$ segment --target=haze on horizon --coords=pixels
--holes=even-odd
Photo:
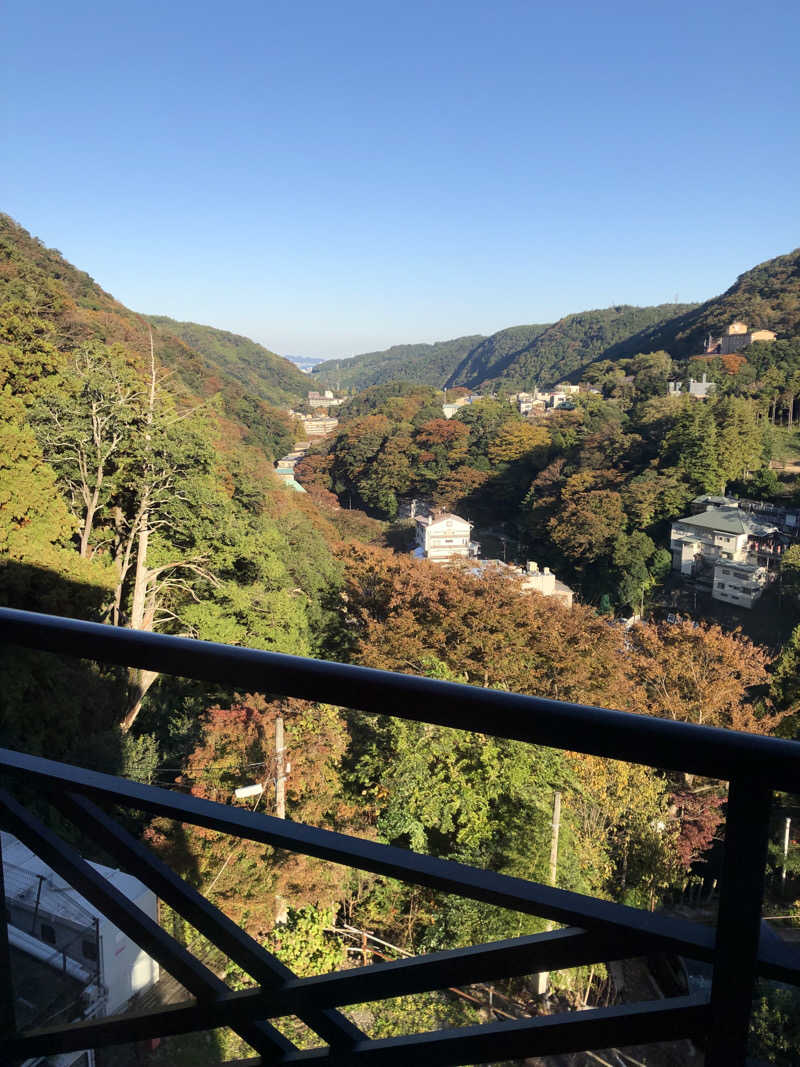
[[[4,210],[132,308],[222,327],[299,357],[335,358],[398,344],[449,339],[618,303],[641,304],[704,300],[725,290],[741,272],[800,244],[798,89],[795,58],[800,8],[786,0],[753,7],[745,2],[617,4],[612,10],[570,0],[555,10],[521,0],[409,3],[398,9],[366,2],[271,4],[242,0],[224,13],[209,3],[111,6],[9,0],[5,21]]]

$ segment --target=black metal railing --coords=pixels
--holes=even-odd
[[[109,883],[69,845],[5,790],[0,790],[0,821],[182,984],[196,1000],[158,1010],[19,1033],[15,1032],[4,909],[0,909],[0,1034],[4,1062],[230,1025],[260,1054],[252,1063],[388,1065],[409,1063],[457,1065],[689,1038],[705,1048],[708,1067],[744,1064],[755,976],[800,985],[800,955],[761,922],[772,791],[800,792],[800,744],[601,709],[345,665],[128,630],[0,608],[0,640],[27,647],[230,685],[237,689],[298,697],[352,708],[729,781],[725,846],[717,926],[712,928],[369,841],[204,800],[8,750],[0,750],[0,775],[34,785],[57,811],[77,825],[255,980],[257,988],[236,993]],[[297,977],[179,877],[96,803],[119,805],[550,919],[567,929],[304,979]],[[638,956],[666,950],[713,963],[711,993],[371,1041],[337,1009],[343,1006],[450,987]],[[296,1014],[318,1035],[324,1048],[300,1052],[268,1020]]]

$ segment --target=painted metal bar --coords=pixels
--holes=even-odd
[[[78,1050],[90,1040],[95,1048],[127,1040],[136,1027],[143,1037],[164,1036],[243,1021],[262,1011],[268,1017],[296,1014],[325,1005],[348,1005],[486,981],[605,961],[648,949],[635,938],[633,944],[577,930],[565,930],[388,963],[383,963],[304,979],[294,978],[279,990],[263,996],[261,990],[249,990],[219,1000],[212,1005],[180,1004],[146,1014],[133,1023],[128,1015],[87,1024],[40,1029],[25,1036],[27,1055],[47,1055],[59,1050]]]
[[[287,1053],[278,1062],[323,1064],[338,1067],[362,1063],[424,1063],[449,1063],[460,1064],[606,1047],[605,1046],[699,1037],[708,1018],[708,1004],[704,997],[685,997],[567,1014],[526,1018],[515,1023],[490,1024],[379,1041],[363,1040],[347,1050],[318,1049]],[[236,1027],[258,1010],[259,991],[252,990],[227,993],[205,1007],[195,1002],[168,1006],[153,1013],[137,1013],[105,1019],[92,1019],[67,1027],[36,1030],[13,1039],[6,1045],[7,1055],[17,1058],[52,1054],[54,1050],[71,1051],[87,1047],[100,1048],[158,1036],[165,1037],[226,1025]],[[501,1056],[504,1046],[495,1039],[515,1032],[515,1043]],[[438,1047],[445,1050],[446,1059],[428,1058]],[[588,1028],[583,1025],[589,1019],[594,1025]]]
[[[16,1030],[15,1013],[15,997],[8,934],[8,922],[5,898],[4,870],[2,848],[2,841],[0,838],[0,1042],[8,1035],[14,1034]],[[4,974],[6,980],[1,980]]]
[[[749,1026],[761,935],[761,912],[767,856],[772,790],[763,782],[736,778],[731,781],[728,796],[725,841],[711,997],[711,1025],[705,1067],[738,1067],[745,1063]]]
[[[800,743],[592,707],[360,667],[150,633],[0,607],[0,640],[68,655],[222,683],[244,690],[290,695],[363,710],[648,765],[728,780],[739,775],[753,775],[786,792],[797,792]]]
[[[266,989],[277,990],[295,978],[294,973],[161,861],[114,820],[90,801],[75,794],[53,794],[50,798],[53,804],[107,851],[125,869],[135,876]],[[335,1047],[348,1047],[366,1036],[343,1015],[324,1007],[311,1011],[298,1001],[290,1011],[296,1014],[326,1042]]]
[[[0,749],[0,769],[23,776],[27,782],[35,781],[46,788],[80,793],[195,825],[380,874],[514,910],[547,918],[563,924],[622,933],[640,933],[650,940],[659,939],[662,948],[706,960],[713,959],[714,931],[696,924],[458,863],[238,808],[21,753]]]
[[[211,1002],[230,991],[223,982],[106,879],[69,846],[22,806],[5,789],[0,789],[0,821],[25,844],[129,937],[203,1002]],[[267,1022],[248,1022],[236,1030],[261,1055],[283,1054],[294,1049],[294,1045]]]
[[[585,1011],[571,1015],[547,1016],[371,1042],[355,1048],[348,1056],[348,1063],[354,1067],[405,1067],[418,1062],[428,1067],[455,1067],[459,1065],[522,1059],[609,1047],[697,1038],[702,1032],[708,1016],[707,1003],[700,997],[686,997],[668,1001],[652,1002]],[[290,1054],[283,1062],[308,1067],[330,1067],[324,1056],[314,1050]]]

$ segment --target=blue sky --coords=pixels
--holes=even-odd
[[[279,352],[324,357],[541,321],[594,306],[705,299],[727,288],[739,272],[800,244],[800,91],[797,73],[800,3],[786,2],[627,3],[442,0],[289,2],[102,3],[5,0],[2,83],[2,208],[136,311],[167,314],[245,333]]]

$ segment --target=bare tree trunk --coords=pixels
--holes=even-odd
[[[87,502],[86,511],[80,537],[80,546],[79,553],[82,558],[89,558],[89,542],[98,505],[100,492],[103,480],[103,469],[102,465],[98,465],[96,476],[95,488]]]
[[[152,630],[155,608],[155,592],[151,585],[153,578],[147,566],[150,524],[149,494],[151,485],[145,485],[143,502],[139,512],[140,518],[137,539],[137,551],[129,628],[136,630]],[[145,696],[159,673],[131,667],[129,677],[131,706],[121,722],[122,731],[127,732],[137,718]],[[150,428],[153,422],[156,391],[156,370],[152,331],[148,326],[150,337],[150,386],[146,419],[148,430],[144,438],[149,443],[151,439]]]

